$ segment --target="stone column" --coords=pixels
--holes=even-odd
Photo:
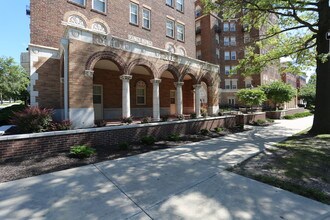
[[[185,82],[176,82],[174,83],[176,87],[176,105],[177,115],[182,115],[183,113],[183,106],[182,91],[182,87],[184,83]]]
[[[201,117],[201,109],[200,104],[201,106],[200,97],[201,84],[197,84],[193,86],[195,89],[195,110],[196,116],[197,118]]]
[[[161,79],[153,79],[149,81],[153,84],[153,120],[156,121],[160,121],[160,105],[159,88],[159,83],[161,83]]]
[[[129,117],[131,116],[130,105],[130,87],[129,80],[133,78],[132,77],[131,75],[121,75],[120,78],[122,81],[122,117],[125,118]]]

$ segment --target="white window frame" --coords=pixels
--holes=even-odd
[[[175,24],[174,20],[168,19],[166,21],[166,36],[172,38],[176,37],[175,36],[175,30],[174,30],[175,28]],[[168,29],[169,31],[168,27],[170,27],[167,25],[171,23],[172,25],[171,24],[172,29],[171,27],[172,31],[172,36],[168,34]]]
[[[83,4],[78,3],[76,0],[69,0],[69,2],[79,5],[84,6],[86,6],[86,0],[83,0]]]
[[[92,5],[92,9],[99,12],[106,13],[107,9],[107,0],[93,0]],[[103,2],[104,4],[104,11],[96,9],[94,5],[95,1]]]
[[[151,10],[144,8],[142,10],[142,27],[149,30],[151,29]],[[145,17],[145,12],[148,12],[148,17]],[[145,21],[149,22],[148,23],[148,26],[145,26]]]
[[[185,25],[180,23],[177,23],[176,26],[176,31],[177,35],[176,33],[177,40],[184,42],[185,40]],[[182,33],[181,31],[179,27],[182,27]]]
[[[229,24],[229,28],[231,32],[235,32],[236,30],[236,23],[234,22],[230,22]]]
[[[229,46],[230,44],[230,38],[228,37],[224,37],[224,46]]]
[[[228,22],[224,22],[223,25],[223,30],[224,32],[228,32],[230,30],[229,23]]]
[[[229,97],[228,100],[228,105],[230,105],[235,106],[236,102],[235,98]]]
[[[176,0],[176,10],[182,12],[184,12],[184,0]]]
[[[144,81],[140,80],[136,83],[136,105],[146,105],[146,83]],[[144,93],[143,95],[139,95],[138,92],[139,89],[143,89],[143,93]],[[143,101],[144,99],[143,104],[141,101],[141,103],[138,101],[140,97],[143,97]],[[143,86],[138,85],[139,83],[143,83]]]
[[[228,65],[226,65],[225,68],[225,75],[229,75],[230,74],[230,70],[232,68]]]
[[[236,37],[235,36],[231,36],[230,39],[230,45],[232,46],[236,46]]]
[[[173,7],[174,3],[173,5],[174,1],[174,0],[166,0],[166,5],[171,6],[169,7]],[[170,1],[172,3],[168,4],[169,1]]]
[[[225,51],[224,54],[224,60],[230,60],[231,56],[229,51]]]
[[[129,20],[130,24],[137,25],[139,25],[139,5],[135,3],[131,2],[129,6],[130,7]],[[133,14],[132,6],[136,6],[137,12],[136,14]],[[135,24],[132,20],[132,15],[135,16],[136,16],[136,22]]]
[[[236,51],[231,51],[230,55],[230,59],[233,60],[237,60],[237,56]]]

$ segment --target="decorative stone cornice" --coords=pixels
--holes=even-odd
[[[94,71],[92,70],[85,70],[84,75],[85,73],[85,76],[92,78],[94,74]]]
[[[131,80],[132,79],[132,75],[121,75],[120,78],[122,80]]]

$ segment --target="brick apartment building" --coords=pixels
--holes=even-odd
[[[141,0],[59,0],[55,1],[45,0],[30,0],[31,40],[27,53],[23,54],[23,59],[28,63],[31,82],[30,89],[31,105],[51,108],[55,110],[57,119],[70,119],[75,127],[86,127],[93,126],[95,119],[116,119],[132,116],[138,117],[151,116],[158,121],[161,115],[173,115],[186,114],[195,112],[199,117],[201,101],[206,100],[209,114],[216,114],[219,106],[219,66],[195,59],[196,55],[195,44],[195,6],[192,0],[159,0],[155,1]]]
[[[263,28],[259,29],[252,29],[248,31],[248,28],[241,23],[239,19],[224,20],[214,13],[204,14],[203,11],[203,6],[200,0],[195,1],[195,12],[196,24],[195,28],[196,38],[196,55],[198,59],[220,65],[220,76],[221,80],[220,87],[220,105],[235,105],[239,104],[235,93],[240,89],[254,87],[272,82],[277,80],[281,80],[277,65],[270,65],[261,72],[247,77],[243,76],[240,71],[235,71],[235,68],[238,64],[240,59],[244,58],[245,54],[245,46],[249,45],[265,31]],[[255,53],[264,53],[265,51],[258,49]]]

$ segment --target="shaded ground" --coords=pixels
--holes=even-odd
[[[330,205],[330,135],[320,135],[315,137],[304,134],[299,134],[301,135],[294,136],[257,155],[230,169],[229,170],[241,175],[261,181],[293,192],[325,203]]]
[[[239,128],[235,128],[230,130],[224,130],[218,133],[213,131],[206,135],[188,135],[179,137],[179,140],[175,141],[162,140],[158,141],[152,146],[143,145],[139,143],[135,143],[130,144],[128,149],[120,149],[110,145],[108,148],[93,146],[92,147],[96,149],[97,153],[92,157],[84,159],[73,158],[69,157],[69,152],[61,152],[56,154],[40,155],[32,157],[17,159],[0,163],[0,182],[5,182],[23,178],[29,177],[76,167],[100,162],[144,153],[151,151],[169,148],[191,143],[210,139],[226,135],[226,134],[244,131]]]

